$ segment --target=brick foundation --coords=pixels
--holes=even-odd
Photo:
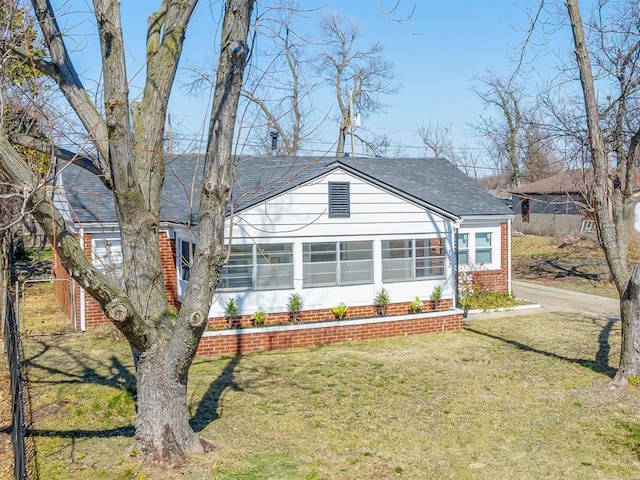
[[[462,312],[458,310],[451,311],[398,316],[393,318],[389,317],[381,317],[370,319],[336,321],[261,328],[217,330],[205,332],[200,342],[197,355],[202,356],[241,354],[258,351],[262,351],[357,341],[460,330],[463,326]]]

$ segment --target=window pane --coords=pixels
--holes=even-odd
[[[372,241],[354,241],[352,242],[340,242],[340,260],[343,261],[366,260],[372,260],[373,258]]]
[[[412,253],[411,240],[392,240],[388,241],[382,241],[382,259],[405,258],[412,258]]]
[[[278,265],[256,265],[256,289],[266,289],[289,288],[293,288],[293,264],[280,264]]]
[[[479,264],[488,264],[492,262],[492,258],[491,249],[476,249],[476,263]]]
[[[467,250],[463,251],[458,250],[458,254],[457,261],[459,266],[463,266],[468,264],[469,260],[469,255]]]
[[[341,262],[340,267],[340,284],[354,284],[373,283],[373,260],[363,260],[359,261]]]
[[[114,279],[122,279],[122,266],[123,262],[121,245],[121,241],[118,237],[111,239],[97,239],[93,241],[93,264],[102,272]]]
[[[382,278],[384,282],[395,281],[400,281],[411,280],[412,278],[413,261],[410,259],[382,259],[382,265],[383,273]]]
[[[293,263],[292,244],[274,244],[272,245],[259,245],[257,249],[257,264],[288,264]]]
[[[428,258],[426,259],[416,259],[416,278],[435,277],[445,276],[445,262],[443,258]]]
[[[303,263],[329,262],[336,262],[336,243],[314,243],[312,244],[303,244]]]
[[[322,243],[315,243],[303,244],[303,287],[314,286],[337,285],[337,244],[334,242],[324,242]]]
[[[490,247],[492,244],[491,239],[492,241],[492,234],[490,233],[476,233],[475,236],[476,244],[476,248],[483,247]]]
[[[475,260],[476,264],[487,264],[492,262],[492,249],[490,248],[492,245],[492,233],[476,233],[475,237],[476,243]]]
[[[468,242],[468,234],[464,233],[466,234],[458,234],[457,237],[458,248],[461,249],[466,249],[469,247]]]
[[[220,288],[251,288],[253,284],[252,278],[253,270],[253,245],[232,245],[230,255],[226,265],[222,268],[220,280]]]
[[[269,245],[257,245],[256,289],[293,288],[293,244],[269,244]]]
[[[310,286],[320,286],[337,285],[337,280],[336,269],[337,265],[336,262],[327,262],[323,263],[304,263],[304,273],[303,286],[307,287]]]
[[[339,284],[360,284],[373,282],[373,245],[371,241],[352,241],[350,242],[340,242],[340,275]]]

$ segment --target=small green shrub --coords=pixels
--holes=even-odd
[[[254,320],[256,325],[259,326],[264,326],[267,317],[266,313],[261,306],[256,312],[254,315]]]
[[[287,311],[293,316],[300,313],[302,309],[304,304],[301,295],[296,292],[289,295],[287,306]]]
[[[348,309],[348,307],[345,303],[341,302],[338,306],[333,307],[331,310],[338,319],[343,319],[345,316]]]
[[[424,305],[423,301],[417,296],[416,296],[414,300],[411,301],[409,306],[412,313],[416,313],[420,312]]]
[[[439,284],[434,287],[434,288],[431,294],[431,299],[434,303],[434,307],[437,311],[438,305],[439,303],[442,298],[442,286]]]
[[[390,301],[390,298],[388,290],[383,288],[377,292],[374,301],[375,304],[378,309],[380,315],[386,315],[386,310],[388,305]]]
[[[238,315],[239,309],[233,297],[230,297],[227,301],[225,305],[225,318],[227,319],[229,328],[233,327],[233,324]]]
[[[227,301],[225,305],[225,316],[228,318],[236,318],[239,310],[234,298],[230,297]]]

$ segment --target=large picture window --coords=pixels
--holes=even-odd
[[[417,279],[443,277],[445,276],[446,257],[445,238],[435,238],[433,239],[414,239],[388,240],[382,241],[382,276],[383,282],[409,281]]]
[[[373,283],[373,250],[371,241],[348,241],[344,242],[324,242],[303,244],[303,287],[364,284]]]

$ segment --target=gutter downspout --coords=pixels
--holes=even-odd
[[[507,267],[508,271],[507,274],[507,278],[508,294],[511,295],[512,293],[512,219],[507,220]]]
[[[80,285],[80,331],[85,333],[86,329],[86,322],[85,299],[86,294],[84,288]],[[80,237],[79,241],[81,249],[85,252],[85,233],[84,228],[80,228]]]
[[[453,249],[453,259],[452,259],[454,266],[453,270],[455,275],[454,282],[453,303],[453,307],[457,308],[458,304],[459,280],[458,250],[458,235],[460,223],[461,223],[459,219],[454,223],[453,236],[454,236],[453,241],[454,248]]]

